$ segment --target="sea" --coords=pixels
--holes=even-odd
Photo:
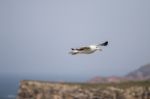
[[[0,75],[0,99],[16,99],[17,92],[19,87],[19,78],[14,76],[15,75]]]

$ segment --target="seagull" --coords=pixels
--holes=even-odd
[[[71,48],[71,52],[68,52],[72,55],[81,54],[89,54],[93,53],[98,50],[101,51],[102,51],[101,47],[103,46],[107,46],[108,45],[108,41],[104,41],[106,42],[100,44],[92,45],[87,46],[78,48]]]

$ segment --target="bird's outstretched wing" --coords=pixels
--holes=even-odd
[[[90,47],[80,47],[82,48],[78,48],[75,50],[81,51],[85,51],[90,50]]]
[[[89,52],[91,50],[90,47],[82,47],[78,48],[71,48],[72,50],[73,51],[69,52],[70,54],[75,55],[79,53],[85,52]]]
[[[78,48],[71,48],[72,50],[83,51],[90,50],[90,47],[82,47]]]

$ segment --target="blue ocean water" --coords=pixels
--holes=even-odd
[[[0,75],[0,99],[15,99],[17,94],[17,91],[19,87],[19,79],[17,77],[9,75]]]

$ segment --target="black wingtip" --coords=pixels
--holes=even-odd
[[[101,46],[107,46],[108,45],[108,41],[107,41],[103,43],[102,42]]]

